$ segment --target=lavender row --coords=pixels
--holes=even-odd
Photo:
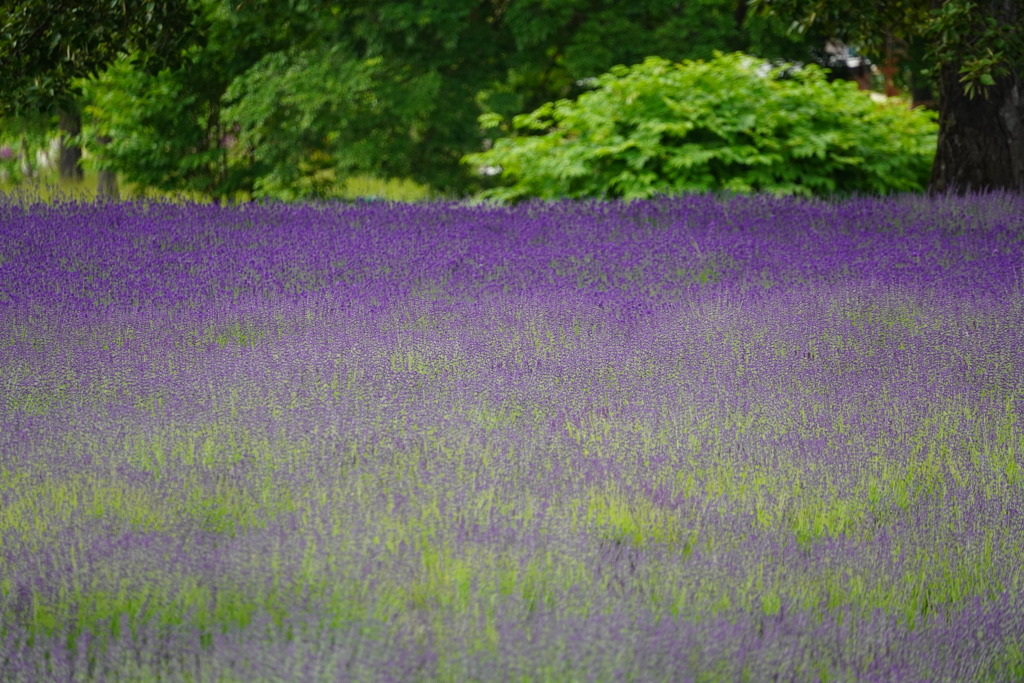
[[[331,290],[341,295],[385,298],[390,295],[478,296],[486,292],[526,292],[547,288],[609,294],[649,301],[675,301],[710,283],[723,282],[734,290],[769,289],[806,281],[940,282],[972,289],[1019,290],[1023,201],[1013,194],[961,199],[866,199],[833,204],[761,197],[717,198],[706,196],[626,203],[555,203],[506,208],[456,205],[216,206],[139,203],[49,206],[0,205],[0,304],[63,305],[94,310],[137,310],[153,306],[203,305],[211,301],[246,299]]]
[[[489,207],[214,207],[159,205],[4,207],[4,305],[0,330],[0,679],[104,680],[150,678],[339,680],[581,679],[762,680],[1008,680],[1024,670],[1021,631],[1024,389],[1019,199],[995,196],[965,200],[861,200],[837,205],[756,198]],[[259,283],[244,273],[248,258],[266,269]]]

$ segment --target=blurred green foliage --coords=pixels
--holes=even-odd
[[[129,56],[137,67],[149,73],[179,66],[185,48],[203,42],[195,22],[198,0],[96,0],[86,3],[69,0],[0,0],[0,81],[3,85],[3,96],[0,100],[0,116],[27,115],[73,106],[77,95],[75,79],[95,76],[120,56]]]
[[[84,84],[86,144],[100,166],[118,171],[126,180],[169,191],[199,191],[214,197],[250,196],[283,200],[336,197],[346,178],[356,175],[403,179],[427,186],[441,196],[465,196],[487,183],[460,162],[463,155],[480,150],[486,133],[476,123],[482,112],[510,116],[553,99],[576,96],[587,88],[588,80],[617,64],[638,62],[651,53],[674,59],[710,57],[714,49],[745,50],[771,57],[803,58],[818,37],[790,34],[774,19],[746,14],[746,4],[737,0],[702,0],[682,6],[665,0],[590,0],[463,3],[453,0],[325,3],[294,0],[270,3],[203,0],[196,26],[204,38],[189,50],[184,64],[152,75],[125,59]],[[96,144],[100,136],[111,139],[107,145]]]
[[[935,150],[937,126],[929,112],[908,109],[903,101],[879,103],[847,81],[828,82],[823,70],[813,65],[801,68],[772,67],[760,59],[734,52],[705,61],[672,62],[653,57],[634,67],[618,66],[595,80],[596,88],[574,100],[558,100],[508,122],[497,115],[481,116],[481,125],[513,136],[499,139],[489,151],[466,155],[467,166],[500,169],[506,184],[486,191],[485,196],[503,201],[530,198],[601,197],[642,198],[664,193],[721,191],[734,192],[766,192],[785,195],[881,194],[924,190]]]
[[[481,114],[507,119],[550,102],[575,99],[594,86],[594,78],[618,65],[638,64],[651,54],[673,61],[711,58],[715,51],[748,53],[772,60],[803,61],[831,35],[856,44],[880,62],[885,36],[926,42],[932,63],[956,65],[965,92],[985,94],[1019,64],[1023,42],[999,16],[965,0],[934,7],[924,0],[903,0],[864,10],[853,5],[789,0],[697,0],[683,4],[667,0],[533,0],[480,2],[359,0],[350,2],[199,0],[81,3],[70,1],[0,0],[0,81],[5,84],[0,123],[0,145],[15,148],[30,167],[33,151],[49,143],[38,131],[56,131],[57,109],[84,110],[84,128],[79,140],[95,168],[116,171],[126,182],[168,193],[195,193],[218,199],[249,197],[284,200],[341,197],[348,177],[391,178],[429,188],[435,196],[464,196],[489,187],[498,196],[509,192],[460,161],[514,130],[478,126]],[[830,192],[829,183],[798,172],[799,180],[776,179],[778,185]],[[642,194],[650,176],[646,167],[635,180],[623,175],[616,193]],[[859,122],[884,126],[872,133],[889,141],[901,128],[884,128],[892,117],[872,115]],[[884,190],[917,188],[897,172]],[[856,184],[858,191],[877,192],[884,187],[875,181]],[[867,158],[875,178],[889,161]],[[811,147],[819,146],[827,116],[822,115]],[[28,175],[8,161],[7,180]],[[913,138],[895,146],[917,147]],[[637,149],[649,143],[649,137],[635,141]]]
[[[1019,22],[1022,4],[1019,0],[986,3],[969,0],[892,0],[870,3],[843,3],[832,0],[750,0],[752,12],[790,23],[796,32],[821,31],[857,46],[880,64],[895,41],[924,41],[931,70],[937,72],[939,67],[950,66],[956,70],[964,94],[971,97],[981,94],[987,97],[987,90],[996,85],[996,79],[1019,73],[1024,65],[1024,35]]]

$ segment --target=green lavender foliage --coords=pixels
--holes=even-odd
[[[675,63],[653,57],[631,67],[619,66],[597,78],[595,88],[573,100],[552,101],[528,114],[513,117],[510,125],[495,115],[480,117],[483,127],[515,133],[497,140],[491,150],[466,156],[464,162],[477,167],[500,167],[507,184],[485,191],[484,197],[506,201],[530,198],[591,197],[641,198],[684,192],[765,192],[781,195],[824,196],[840,194],[882,195],[921,190],[927,185],[938,129],[930,113],[907,109],[904,102],[877,103],[849,81],[827,82],[824,71],[813,65],[796,70],[778,66],[771,73],[762,59],[736,53],[716,55],[712,60]]]

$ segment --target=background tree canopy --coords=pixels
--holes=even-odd
[[[505,200],[526,198],[593,197],[647,198],[659,194],[718,190],[800,195],[850,193],[873,194],[924,190],[935,149],[936,125],[924,110],[910,110],[901,102],[878,104],[849,81],[828,82],[823,71],[814,65],[798,69],[770,68],[763,60],[737,53],[709,60],[678,64],[654,57],[635,67],[617,67],[596,79],[597,88],[573,101],[562,100],[513,119],[513,128],[528,135],[499,139],[490,151],[466,156],[469,165],[499,167],[513,183],[485,192],[485,196]],[[501,125],[500,116],[484,116],[482,124]]]
[[[751,0],[751,5],[759,13],[792,22],[799,30],[820,30],[861,46],[879,60],[895,40],[924,43],[930,70],[939,90],[940,128],[937,152],[930,179],[930,189],[941,193],[1001,189],[1024,191],[1024,42],[1024,4],[1019,0],[901,0],[866,3],[836,2],[832,0]]]
[[[79,163],[82,153],[79,138],[81,131],[78,84],[82,78],[94,77],[117,59],[128,58],[143,72],[152,74],[181,65],[185,49],[202,43],[202,33],[196,30],[196,0],[98,0],[88,3],[65,0],[0,0],[0,82],[3,86],[0,102],[0,133],[14,129],[19,137],[20,171],[30,171],[27,140],[54,123],[61,129],[59,163],[62,178],[81,179],[82,172]]]
[[[494,112],[507,116],[557,98],[576,96],[587,81],[617,64],[638,62],[652,52],[673,59],[709,57],[714,49],[747,50],[770,56],[805,58],[810,37],[786,35],[786,29],[770,18],[746,15],[746,3],[735,0],[666,1],[582,0],[552,3],[547,0],[467,3],[458,1],[309,3],[301,0],[271,3],[204,0],[194,28],[206,41],[190,50],[185,64],[153,75],[122,61],[86,85],[87,129],[110,140],[106,147],[93,146],[101,162],[134,181],[168,190],[198,190],[221,198],[240,192],[281,199],[330,196],[346,176],[355,173],[411,178],[447,195],[463,195],[477,188],[481,180],[459,162],[464,155],[481,149],[483,134],[476,122],[481,113]]]
[[[940,159],[947,170],[958,149],[965,168],[1004,166],[1024,177],[1024,158],[992,150],[995,143],[1024,151],[1024,128],[990,130],[998,116],[1015,122],[1011,93],[1020,67],[1019,37],[1001,27],[1018,19],[1017,0],[948,0],[935,9],[930,0],[904,0],[861,7],[832,1],[748,0],[516,0],[438,0],[314,2],[307,0],[103,0],[97,4],[63,0],[0,0],[5,11],[0,38],[0,79],[10,87],[15,108],[54,117],[62,105],[85,111],[81,136],[97,167],[118,171],[128,181],[169,191],[193,191],[217,198],[241,196],[294,199],[337,196],[343,180],[357,174],[412,179],[443,196],[465,196],[488,184],[460,159],[483,148],[502,131],[480,129],[479,115],[513,116],[559,100],[574,100],[615,65],[638,64],[652,54],[671,61],[711,58],[714,51],[751,53],[763,58],[803,62],[833,34],[873,50],[898,28],[929,44],[937,68],[932,76],[940,85],[951,67],[959,92],[944,87],[941,94],[950,103],[960,94],[988,94],[970,106],[994,109],[983,130],[956,128],[970,111],[940,120],[940,127],[962,137],[939,137]],[[962,174],[953,180],[968,185],[1014,186],[1014,172],[1006,178]],[[0,121],[0,139],[29,118],[10,117]],[[981,140],[985,142],[967,150],[961,139]]]
[[[180,64],[183,50],[203,40],[195,25],[195,3],[191,0],[96,0],[86,3],[69,0],[0,0],[0,81],[3,85],[4,96],[0,103],[0,116],[27,115],[64,106],[75,98],[75,82],[78,78],[95,76],[121,55],[129,55],[137,66],[150,73]]]

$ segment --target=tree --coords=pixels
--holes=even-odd
[[[346,176],[357,174],[410,178],[451,196],[475,190],[482,181],[460,162],[464,154],[480,150],[486,133],[476,123],[482,111],[510,115],[561,97],[574,97],[589,88],[589,79],[620,63],[636,63],[652,52],[673,59],[710,56],[714,49],[752,49],[767,56],[805,57],[806,36],[790,36],[762,16],[744,16],[745,0],[697,0],[683,4],[667,0],[541,0],[465,2],[461,0],[360,0],[338,2],[203,0],[207,44],[176,70],[149,76],[130,66],[117,65],[91,89],[87,113],[95,129],[115,139],[98,153],[132,179],[167,189],[199,189],[222,197],[243,190],[265,198],[331,197]]]
[[[0,164],[0,182],[9,182],[16,184],[35,175],[34,151],[47,145],[52,134],[53,123],[52,117],[33,113],[25,113],[18,116],[10,116],[0,119],[0,138],[4,152],[4,162]]]
[[[0,0],[0,82],[4,83],[4,97],[0,102],[0,117],[33,112],[57,113],[63,134],[61,175],[80,176],[78,161],[81,155],[77,142],[81,126],[76,83],[82,78],[94,76],[124,54],[130,54],[141,67],[151,72],[179,64],[183,49],[202,40],[194,19],[193,3],[189,0],[96,0],[89,2],[66,0]]]
[[[364,106],[315,120],[335,123],[321,129],[317,139],[331,142],[316,151],[344,173],[358,170],[407,176],[449,194],[463,194],[479,187],[481,180],[460,162],[464,154],[480,150],[485,139],[476,121],[482,112],[496,112],[506,116],[557,98],[574,97],[590,88],[590,80],[617,64],[637,63],[653,53],[671,59],[710,57],[714,49],[754,49],[773,57],[803,51],[803,37],[788,37],[761,18],[744,15],[745,0],[695,0],[683,4],[673,0],[516,0],[490,0],[474,4],[456,0],[408,1],[364,0],[346,4],[332,13],[333,28],[322,31],[306,47],[312,54],[329,50],[348,61],[349,69],[336,68],[339,74],[374,71],[373,86],[363,93],[376,108]],[[232,113],[243,115],[248,108],[242,89],[233,90]],[[243,138],[262,124],[251,116],[243,124]],[[276,137],[277,126],[264,127],[263,140],[291,141]],[[322,79],[305,79],[320,93],[325,88]],[[300,102],[300,88],[287,91]],[[278,81],[268,73],[262,83]]]
[[[301,44],[317,29],[309,12],[294,10],[291,5],[308,6],[303,2],[288,3],[242,2],[235,0],[202,0],[196,21],[202,28],[203,44],[192,47],[177,67],[150,74],[131,59],[120,58],[97,77],[83,84],[85,111],[94,139],[109,138],[109,143],[91,150],[105,165],[114,168],[138,185],[170,192],[196,193],[223,199],[250,192],[262,166],[253,150],[237,142],[238,128],[224,116],[222,100],[231,83],[267,55]],[[318,82],[322,90],[330,79],[328,74],[319,74]]]
[[[812,26],[846,41],[859,44],[866,53],[876,58],[884,54],[885,40],[925,41],[939,93],[939,138],[928,189],[934,192],[962,192],[1002,189],[1024,192],[1024,8],[1020,0],[901,0],[865,3],[847,3],[834,0],[751,0],[756,11],[793,23],[799,31]]]
[[[645,198],[664,193],[724,191],[806,195],[877,194],[923,190],[935,144],[935,125],[927,112],[908,110],[902,102],[877,103],[849,81],[829,82],[820,66],[772,68],[759,58],[737,53],[706,61],[675,63],[652,57],[633,67],[617,67],[596,79],[597,88],[575,99],[550,103],[527,115],[515,117],[512,126],[528,135],[500,139],[490,151],[466,156],[469,164],[500,169],[513,183],[484,193],[498,199],[589,197]],[[482,117],[484,125],[503,125],[498,115]]]

